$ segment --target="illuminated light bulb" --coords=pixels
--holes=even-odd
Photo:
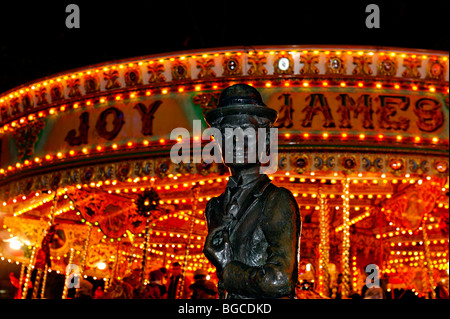
[[[324,81],[322,82],[322,86],[328,86],[328,82]]]
[[[309,133],[305,133],[302,135],[306,138],[310,137],[309,136]]]
[[[121,96],[120,95],[116,95],[115,99],[118,101],[121,100]]]
[[[413,85],[412,88],[415,92],[416,91],[418,90],[418,87],[415,85]]]
[[[195,90],[198,91],[202,90],[201,89],[201,87],[202,86],[199,85],[195,86]]]
[[[418,136],[417,135],[414,139],[414,140],[416,143],[420,142],[421,138]]]
[[[328,138],[328,133],[323,133],[322,135],[324,139]]]
[[[434,93],[436,91],[435,87],[431,87],[430,86],[429,91]]]
[[[376,86],[376,88],[382,88],[382,84],[381,83],[377,83]]]
[[[341,87],[345,87],[346,85],[346,83],[345,82],[341,82],[340,85]]]
[[[395,84],[394,87],[396,89],[400,89],[400,85],[399,84]]]
[[[359,137],[360,139],[364,139],[365,137],[365,135],[364,134],[360,134]]]
[[[287,87],[291,86],[290,85],[290,82],[286,81],[285,83],[284,81],[284,86]]]
[[[266,82],[265,85],[267,87],[271,87],[272,83],[271,85],[271,82]]]
[[[363,82],[358,82],[358,87],[363,87],[364,86]]]
[[[303,82],[303,86],[306,87],[310,86],[309,85],[309,83],[307,82]]]
[[[168,90],[167,89],[163,89],[162,92],[162,94],[167,94],[168,92]]]
[[[117,149],[118,145],[117,144],[113,144],[112,147],[113,149]]]
[[[159,140],[160,144],[164,144],[165,143],[165,139],[162,138]]]
[[[433,137],[432,141],[434,142],[432,143],[436,143],[440,140],[439,139],[438,137]]]

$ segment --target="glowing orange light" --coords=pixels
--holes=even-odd
[[[435,87],[430,87],[429,90],[431,92],[435,92],[436,91]]]
[[[322,135],[324,139],[328,138],[328,133],[323,133]]]
[[[363,87],[364,86],[363,82],[358,82],[358,87]]]
[[[198,91],[202,90],[201,89],[201,87],[202,86],[199,85],[195,86],[195,90]]]
[[[285,83],[284,81],[284,86],[287,87],[291,86],[290,85],[290,84],[287,80]]]
[[[149,90],[147,90],[145,94],[147,95],[145,96],[150,96],[151,95],[151,91]]]
[[[162,138],[159,140],[160,144],[164,144],[165,143],[165,139]]]
[[[285,136],[287,138],[289,138],[291,136],[290,133],[286,133]]]
[[[415,92],[416,91],[418,90],[418,87],[415,85],[413,85],[412,88]]]
[[[309,83],[307,82],[303,82],[303,86],[306,87],[310,86],[309,85]]]
[[[396,139],[398,140],[396,141],[401,141],[402,140],[402,136],[398,135],[397,135]]]
[[[102,147],[100,146],[98,146],[96,147],[97,151],[101,151],[102,149]]]
[[[346,83],[345,82],[341,82],[340,85],[341,87],[345,87],[346,85]]]
[[[383,139],[385,137],[381,134],[379,134],[378,137],[379,139]]]
[[[184,91],[184,88],[183,87],[179,87],[178,89],[178,93],[179,91],[180,93]]]
[[[365,137],[365,135],[364,134],[360,134],[359,137],[360,139],[364,139]]]
[[[343,133],[341,134],[342,138],[347,138],[348,136],[348,134],[347,133]]]
[[[310,137],[309,136],[309,133],[305,133],[302,135],[306,138]]]
[[[271,85],[271,82],[266,82],[265,86],[267,87],[271,87],[272,83]]]
[[[394,87],[396,89],[400,89],[400,85],[399,84],[395,84]]]
[[[435,137],[431,140],[435,143],[437,143],[439,140],[439,138],[437,137]]]
[[[417,135],[414,139],[415,142],[420,142],[421,138],[418,136]]]
[[[328,82],[325,81],[323,82],[322,83],[323,86],[328,86]]]
[[[378,88],[382,88],[382,84],[381,83],[377,83],[376,86]]]
[[[117,144],[113,144],[112,147],[113,149],[117,149],[118,145]]]
[[[127,145],[129,147],[130,147],[134,144],[132,142],[128,142]]]

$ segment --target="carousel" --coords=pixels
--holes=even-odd
[[[169,156],[173,146],[184,142],[198,149],[214,140],[201,134],[207,127],[203,114],[216,107],[221,91],[232,84],[243,83],[256,87],[268,106],[278,111],[278,138],[277,171],[269,176],[276,185],[289,189],[297,199],[302,219],[298,298],[349,298],[355,294],[361,295],[372,265],[379,274],[384,292],[394,298],[400,298],[399,292],[409,291],[422,298],[448,298],[449,248],[449,127],[448,52],[380,47],[339,46],[269,46],[248,48],[234,47],[152,55],[102,63],[60,73],[22,85],[0,95],[0,269],[9,263],[18,267],[14,282],[18,292],[16,298],[46,298],[49,273],[67,277],[73,274],[103,282],[103,291],[138,270],[140,284],[148,284],[150,271],[179,262],[183,265],[183,278],[192,278],[194,272],[202,268],[215,280],[215,269],[201,253],[207,232],[204,211],[206,202],[224,191],[230,173],[222,163],[207,163],[191,154],[191,161],[174,163]],[[187,138],[171,134],[175,128],[186,128],[191,135]],[[60,298],[68,298],[68,287],[62,283]]]

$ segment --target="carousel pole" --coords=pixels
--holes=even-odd
[[[436,295],[434,290],[433,273],[433,267],[431,262],[429,244],[429,240],[428,235],[426,230],[425,217],[422,224],[422,230],[424,246],[424,252],[427,265],[428,283],[431,294],[431,299],[436,299]]]
[[[144,242],[143,255],[141,267],[141,282],[144,286],[145,283],[146,275],[147,257],[149,248],[150,236],[152,229],[150,229],[151,214],[152,208],[157,208],[157,201],[159,201],[159,197],[155,196],[157,194],[148,193],[153,195],[155,198],[146,198],[143,204],[145,205],[141,209],[141,213],[145,215],[146,219],[145,233],[144,238]],[[150,189],[153,190],[154,178],[150,185]],[[152,203],[149,203],[151,199]]]
[[[19,290],[17,296],[22,296],[23,283],[25,274],[25,269],[26,267],[24,262],[22,262],[20,274],[19,281]]]
[[[68,292],[69,286],[69,277],[71,273],[71,271],[70,267],[67,267],[66,270],[64,285],[62,297],[62,299],[67,299]],[[70,252],[71,250],[68,263],[69,265],[72,264],[74,255],[74,249],[72,248],[71,247]],[[74,272],[74,276],[76,275]]]
[[[87,224],[89,225],[87,236],[83,249],[83,253],[80,265],[80,276],[82,276],[84,272],[87,260],[87,256],[90,242],[93,225],[92,223]]]
[[[25,278],[24,287],[22,293],[22,298],[20,299],[26,299],[28,291],[28,286],[30,281],[31,275],[33,268],[36,251],[36,246],[34,246],[32,252],[27,270]]]
[[[193,215],[197,209],[198,198],[199,190],[199,186],[197,183],[196,185],[192,187],[193,197],[192,213],[191,217],[191,221],[188,238],[188,242],[186,248],[185,254],[183,271],[178,287],[177,294],[177,298],[175,299],[182,299],[184,289],[186,273],[187,266],[191,243],[191,237],[193,232],[194,222],[194,217]]]
[[[342,251],[342,276],[343,274],[342,283],[342,298],[348,297],[350,292],[350,229],[350,217],[349,192],[350,180],[347,176],[344,181],[343,192],[343,228]]]
[[[48,265],[45,265],[44,274],[42,285],[40,296],[40,299],[43,299],[44,298],[46,282],[47,281],[48,269]]]
[[[323,194],[321,189],[319,186],[318,193],[320,204],[319,227],[320,238],[319,249],[319,281],[318,290],[319,294],[324,295],[328,295],[329,287],[329,275],[328,271],[329,255],[329,222],[328,218],[329,212],[329,207],[326,199],[325,198],[325,194]]]
[[[45,286],[47,277],[47,273],[48,265],[46,264],[44,268],[45,269],[39,268],[36,275],[34,288],[33,291],[32,299],[36,299],[38,295],[41,277],[42,276],[42,272],[43,270],[44,274],[42,286],[42,290],[40,296],[43,297],[45,290]],[[55,193],[53,197],[52,205],[50,213],[50,219],[48,223],[50,227],[51,226],[55,224],[55,214],[57,203],[57,190],[55,190]],[[47,232],[47,230],[45,230],[44,234],[44,238],[46,236]]]

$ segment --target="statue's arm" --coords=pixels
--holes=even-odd
[[[272,297],[274,298],[294,294],[298,273],[296,260],[297,256],[298,238],[300,231],[300,219],[298,206],[292,194],[284,188],[280,188],[270,194],[267,200],[266,207],[260,220],[260,224],[268,244],[267,251],[267,261],[263,266],[257,267],[252,267],[244,264],[238,261],[232,261],[224,268],[223,275],[224,288],[230,293],[233,293],[256,297]]]

